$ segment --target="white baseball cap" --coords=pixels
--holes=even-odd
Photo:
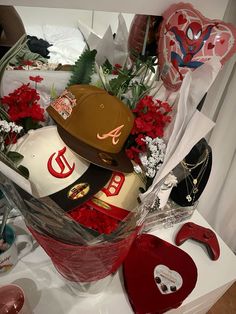
[[[36,130],[31,130],[24,136],[18,140],[16,151],[25,156],[20,164],[29,170],[29,179],[37,197],[42,197],[49,196],[66,211],[70,210],[83,203],[99,191],[107,183],[111,176],[112,172],[103,168],[93,165],[70,150],[70,149],[61,139],[57,131],[57,127],[53,125],[40,128]]]

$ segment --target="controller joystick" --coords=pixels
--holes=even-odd
[[[212,260],[217,260],[219,257],[220,253],[220,249],[218,241],[216,236],[214,232],[211,230],[202,226],[196,224],[192,222],[188,222],[183,225],[178,232],[175,238],[175,242],[178,246],[185,242],[186,240],[191,239],[204,244],[206,247],[209,255]]]

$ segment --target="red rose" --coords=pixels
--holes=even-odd
[[[32,66],[34,63],[33,61],[29,60],[23,60],[20,62],[24,65]]]
[[[159,100],[155,100],[152,96],[145,96],[138,102],[133,112],[135,116],[134,124],[131,133],[132,140],[128,141],[129,145],[126,150],[127,157],[137,163],[140,163],[139,156],[140,152],[144,152],[147,150],[146,143],[142,139],[148,136],[153,139],[158,137],[161,138],[164,136],[164,130],[167,124],[171,121],[171,117],[168,115],[172,109],[167,102],[163,102]]]
[[[81,224],[86,227],[97,231],[98,233],[103,234],[109,234],[115,230],[118,226],[118,221],[100,212],[89,206],[86,203],[68,213],[73,219]]]
[[[29,76],[29,79],[32,81],[37,82],[35,83],[39,83],[44,79],[42,77],[38,76]]]
[[[28,84],[24,84],[15,90],[7,96],[4,96],[1,101],[7,112],[11,120],[24,127],[26,132],[31,128],[38,127],[37,123],[41,121],[42,123],[44,120],[44,109],[40,107],[39,101],[40,97],[36,89],[32,88],[29,83]],[[33,120],[33,124],[27,123],[27,125],[24,124],[25,118]],[[39,76],[35,80],[39,81]]]
[[[123,67],[119,64],[115,64],[114,69],[113,67],[112,74],[114,75],[118,75],[119,73],[119,69],[120,69]]]

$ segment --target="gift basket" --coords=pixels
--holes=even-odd
[[[200,188],[196,180],[202,180],[203,171],[209,163],[209,155],[195,159],[196,165],[191,165],[191,160],[186,157],[215,125],[196,108],[213,82],[222,65],[235,49],[235,39],[227,55],[215,57],[215,53],[205,51],[208,41],[218,36],[230,36],[234,39],[232,26],[214,21],[204,32],[204,43],[191,56],[189,51],[181,58],[182,45],[179,34],[195,30],[189,21],[181,24],[179,15],[188,14],[190,6],[199,19],[203,18],[189,5],[178,4],[163,13],[163,20],[151,17],[135,18],[129,34],[121,14],[115,37],[109,28],[101,39],[94,33],[84,37],[87,46],[69,71],[51,71],[57,67],[47,64],[40,70],[34,61],[22,59],[23,66],[12,66],[12,61],[26,44],[23,37],[1,60],[0,69],[2,69],[0,120],[1,136],[0,169],[4,193],[10,201],[11,208],[19,208],[29,230],[48,255],[58,272],[70,286],[80,293],[98,293],[104,289],[123,262],[137,234],[155,227],[167,226],[190,217],[196,207]],[[186,191],[187,206],[179,205],[172,191],[183,179],[193,187]],[[200,173],[187,182],[191,166],[196,171],[199,165]],[[158,29],[158,37],[154,36],[156,47],[153,54],[153,33]],[[139,27],[143,29],[142,36],[134,37]],[[179,172],[179,164],[186,166]],[[16,77],[13,81],[10,72]]]

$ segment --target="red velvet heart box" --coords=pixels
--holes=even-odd
[[[191,257],[185,252],[177,247],[155,236],[147,234],[143,234],[136,238],[123,265],[124,284],[132,307],[136,314],[157,314],[166,312],[168,310],[179,307],[185,298],[189,295],[196,285],[197,277],[197,269],[195,264]]]

